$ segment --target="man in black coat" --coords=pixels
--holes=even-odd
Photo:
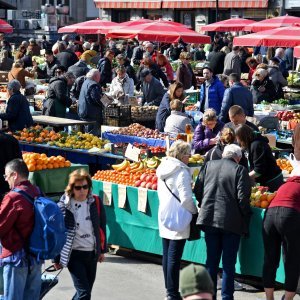
[[[3,174],[5,173],[5,165],[10,161],[16,158],[22,158],[22,156],[19,145],[18,140],[16,139],[11,135],[0,132],[0,173]],[[0,176],[0,201],[1,201],[5,193],[9,191],[9,187],[3,176]]]
[[[11,131],[21,130],[29,127],[33,125],[33,120],[31,115],[28,101],[25,96],[20,93],[21,84],[18,80],[14,79],[7,84],[8,101],[5,113],[0,114],[0,120],[8,120],[8,126]]]
[[[86,75],[90,69],[89,68],[86,62],[82,60],[80,60],[73,65],[68,68],[68,72],[69,72],[73,73],[76,78],[80,77],[81,76]]]
[[[58,47],[59,51],[59,52],[56,56],[56,57],[62,66],[63,66],[67,69],[71,66],[75,64],[78,60],[78,58],[74,52],[70,49],[66,49],[63,43],[59,43]]]
[[[101,76],[100,83],[101,87],[102,87],[106,88],[108,83],[111,83],[112,79],[112,63],[114,56],[114,52],[111,50],[107,50],[105,54],[105,57],[99,60],[97,67],[97,68],[99,71]]]
[[[37,71],[39,78],[46,79],[46,82],[49,82],[50,79],[55,76],[55,72],[58,66],[59,67],[60,66],[60,62],[58,60],[53,54],[52,50],[46,50],[45,53],[45,67],[42,71],[38,66]],[[33,65],[37,65],[38,64],[34,61],[33,60]]]
[[[214,74],[223,74],[224,64],[225,56],[226,56],[224,52],[221,52],[218,46],[214,46],[213,50],[208,56],[209,65],[212,70]]]
[[[223,270],[223,275],[222,297],[228,299],[233,299],[235,266],[241,236],[248,233],[249,222],[251,213],[250,206],[251,185],[248,171],[245,167],[238,164],[242,156],[242,152],[240,147],[234,144],[225,146],[221,160],[211,160],[204,165],[200,172],[196,182],[194,192],[200,208],[200,212],[197,221],[205,233],[205,240],[207,248],[207,255],[206,266],[214,283],[216,293],[219,264],[222,256]]]

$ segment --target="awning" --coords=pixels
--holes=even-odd
[[[216,6],[216,1],[198,0],[192,0],[188,1],[182,0],[163,0],[162,7],[163,8],[185,9],[204,8],[215,8]],[[219,0],[219,8],[267,8],[268,6],[268,0],[251,0],[247,1],[243,0]]]
[[[139,0],[94,0],[95,4],[97,8],[106,9],[161,9],[161,0],[145,0],[147,1]]]

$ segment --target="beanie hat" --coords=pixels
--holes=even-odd
[[[181,296],[186,297],[190,295],[201,293],[209,293],[213,295],[214,295],[214,286],[211,278],[208,272],[203,266],[192,264],[190,264],[190,265],[182,269],[180,273],[180,280],[179,284],[181,295]]]

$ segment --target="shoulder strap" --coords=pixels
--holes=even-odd
[[[34,203],[34,198],[32,197],[27,193],[25,191],[18,188],[14,188],[11,190],[22,195],[26,200],[32,204]]]
[[[97,195],[93,195],[93,197],[94,197],[97,208],[98,214],[100,217],[100,205],[99,201],[100,201],[99,197]]]
[[[165,185],[169,191],[173,196],[173,197],[177,198],[175,199],[177,200],[181,203],[180,199],[176,196],[178,195],[175,195],[166,183],[165,178],[164,181]]]

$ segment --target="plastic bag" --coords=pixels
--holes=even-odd
[[[296,160],[296,159],[293,153],[290,153],[290,154],[287,158],[291,164],[293,168],[293,170],[290,175],[293,176],[300,176],[300,161]]]

